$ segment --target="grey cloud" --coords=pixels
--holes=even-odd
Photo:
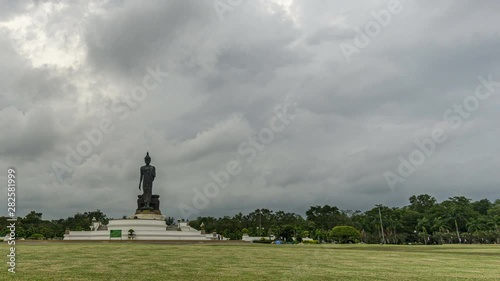
[[[2,25],[0,78],[2,89],[0,100],[0,127],[5,134],[0,135],[0,167],[16,166],[24,183],[19,195],[21,214],[35,209],[50,218],[66,217],[76,212],[99,208],[114,218],[133,213],[137,193],[138,171],[146,151],[150,152],[158,172],[154,192],[160,194],[165,215],[179,217],[178,204],[192,202],[194,188],[201,189],[212,180],[208,173],[220,171],[232,159],[240,162],[243,170],[200,214],[219,216],[265,208],[303,213],[311,205],[332,204],[344,209],[368,209],[379,203],[394,206],[405,204],[411,194],[430,193],[440,200],[459,194],[478,199],[485,197],[495,199],[500,164],[495,158],[499,133],[497,126],[500,88],[475,112],[414,174],[394,190],[388,188],[382,173],[397,168],[399,155],[406,157],[415,148],[414,139],[428,137],[435,126],[441,124],[444,111],[474,92],[478,76],[490,74],[499,82],[497,4],[486,1],[475,2],[472,11],[467,1],[432,3],[402,1],[405,10],[348,64],[337,45],[356,36],[355,27],[361,27],[372,18],[371,13],[387,6],[387,2],[317,1],[297,0],[285,8],[267,1],[245,1],[220,20],[211,1],[102,1],[89,6],[69,5],[51,14],[41,32],[25,26],[26,43],[41,39],[40,48],[23,54],[8,39],[16,34],[8,25]],[[265,128],[286,96],[294,97],[298,114],[251,163],[238,153],[238,145]],[[66,146],[74,147],[85,138],[83,133],[92,129],[106,116],[113,121],[114,132],[104,134],[102,142],[93,147],[92,156],[73,170],[63,183],[57,181],[51,167],[53,161],[65,163]],[[127,98],[147,73],[147,66],[157,67],[170,74],[122,119],[110,109],[112,104]],[[34,66],[32,59],[40,57],[52,60],[54,48],[78,58],[75,63]],[[1,23],[9,22],[17,16],[35,12],[24,7],[7,7],[1,14]],[[65,198],[60,208],[53,208],[54,198]]]

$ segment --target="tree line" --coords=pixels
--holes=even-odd
[[[307,237],[322,242],[348,242],[406,244],[410,243],[423,244],[466,243],[500,243],[500,198],[493,202],[486,199],[475,201],[462,196],[453,197],[438,203],[435,198],[427,194],[410,196],[408,205],[402,207],[376,206],[364,212],[357,210],[341,210],[334,205],[312,206],[306,211],[305,216],[291,212],[258,209],[245,215],[241,213],[217,218],[213,217],[200,217],[189,222],[190,227],[200,229],[202,224],[207,233],[215,232],[233,240],[241,240],[243,233],[259,237],[274,237],[290,241],[294,239],[299,241]],[[16,223],[16,238],[62,238],[66,230],[90,230],[91,221],[94,217],[103,224],[108,224],[109,218],[99,210],[75,214],[65,219],[51,220],[42,220],[42,213],[31,212]],[[8,217],[0,217],[0,236],[7,234]],[[357,230],[356,234],[349,238],[344,236],[340,239],[332,229],[337,226],[336,232],[350,233],[351,229]],[[169,216],[165,224],[175,224],[175,220]],[[350,226],[351,228],[338,228],[341,226]]]
[[[337,207],[328,205],[320,206],[311,206],[306,212],[305,218],[297,213],[287,213],[283,211],[274,212],[268,209],[258,209],[246,215],[239,213],[231,217],[227,216],[221,218],[207,217],[200,217],[190,222],[191,226],[198,229],[203,222],[206,232],[217,232],[230,239],[241,239],[243,232],[247,232],[249,236],[272,236],[288,240],[294,237],[298,240],[307,237],[323,242],[343,241],[337,239],[332,231],[335,226],[350,226],[359,231],[360,236],[345,240],[367,243],[406,244],[411,243],[432,244],[455,243],[500,243],[500,199],[492,202],[487,199],[475,201],[462,196],[452,197],[440,203],[433,197],[427,194],[412,195],[409,199],[409,205],[401,207],[375,206],[371,209],[364,212],[348,210],[341,210]]]

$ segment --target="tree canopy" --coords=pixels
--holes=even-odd
[[[289,241],[295,238],[299,240],[306,237],[325,242],[337,241],[343,243],[350,241],[358,241],[366,243],[382,243],[382,229],[386,243],[398,244],[411,243],[431,244],[454,243],[500,243],[500,199],[492,202],[487,199],[475,201],[462,196],[451,197],[439,203],[435,198],[425,193],[409,197],[409,205],[401,207],[377,206],[363,212],[358,210],[342,210],[332,205],[312,206],[305,212],[305,216],[291,212],[258,209],[247,214],[239,213],[232,216],[217,217],[199,217],[189,222],[191,227],[198,229],[203,222],[206,233],[216,232],[225,237],[235,240],[241,239],[243,232],[247,232],[249,236],[274,237]],[[108,223],[108,217],[99,210],[75,214],[65,219],[51,220],[43,220],[42,213],[32,211],[23,218],[19,218],[16,227],[16,236],[26,238],[33,237],[56,238],[63,237],[65,230],[90,230],[91,221],[93,217],[104,224]],[[0,217],[1,235],[7,234],[7,217]],[[169,225],[174,222],[173,218],[168,218]],[[380,222],[382,217],[382,227]]]

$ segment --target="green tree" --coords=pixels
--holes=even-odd
[[[316,228],[323,230],[328,230],[332,228],[337,225],[344,225],[351,221],[346,214],[341,212],[338,208],[334,206],[325,205],[323,206],[311,206],[306,212],[306,216],[307,220],[314,222]]]
[[[340,242],[341,243],[354,242],[360,239],[361,238],[361,234],[358,230],[351,226],[335,226],[331,231],[331,235],[335,240]]]

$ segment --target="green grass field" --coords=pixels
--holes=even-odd
[[[21,243],[16,246],[17,262],[15,274],[8,273],[6,264],[0,276],[0,280],[500,280],[500,246],[492,245],[397,246],[387,245],[281,245],[246,244],[227,245],[223,244],[203,244],[181,245],[124,243]],[[1,250],[7,262],[8,246],[2,242]]]

